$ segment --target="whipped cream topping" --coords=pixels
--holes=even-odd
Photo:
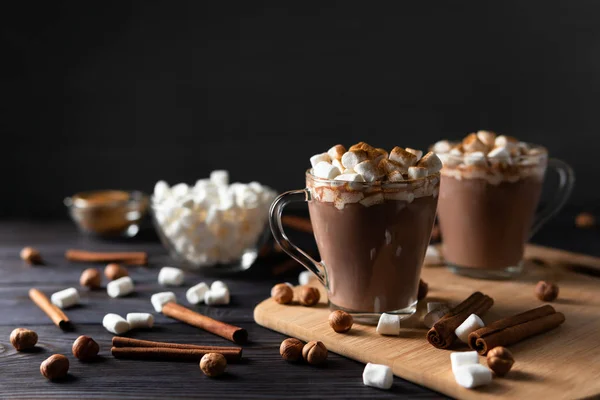
[[[375,148],[364,142],[351,146],[348,150],[340,144],[331,147],[327,152],[314,155],[310,159],[312,167],[307,178],[307,186],[311,192],[313,198],[320,201],[333,203],[338,209],[343,209],[348,203],[359,203],[367,207],[382,203],[387,200],[411,202],[416,198],[427,196],[437,196],[439,189],[439,172],[442,167],[442,162],[433,151],[423,155],[422,151],[409,148],[394,147],[390,152],[380,148]]]
[[[468,135],[460,142],[452,142],[445,140],[439,141],[432,146],[432,150],[436,153],[443,164],[441,174],[459,179],[485,179],[491,184],[496,185],[506,181],[514,182],[527,177],[534,177],[542,179],[545,171],[548,155],[547,151],[544,147],[532,145],[510,136],[498,135],[489,131],[479,131]]]

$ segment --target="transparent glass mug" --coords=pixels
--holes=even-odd
[[[364,183],[322,179],[312,175],[309,169],[306,173],[306,189],[286,192],[275,199],[270,210],[270,226],[275,239],[284,251],[314,274],[327,289],[330,308],[345,310],[366,321],[376,321],[382,312],[411,315],[415,311],[421,269],[435,219],[440,180],[439,173],[423,178],[395,183]],[[322,261],[318,262],[289,241],[283,230],[281,219],[283,208],[291,202],[307,202],[316,241]]]
[[[438,208],[438,216],[442,240],[443,255],[447,265],[454,273],[479,278],[506,279],[522,273],[525,244],[533,234],[562,208],[571,194],[575,179],[573,170],[565,163],[556,159],[548,159],[547,150],[541,146],[527,143],[531,155],[521,155],[513,165],[478,167],[464,165],[464,158],[469,155],[442,155],[444,166],[441,172],[441,184]],[[547,167],[555,169],[559,177],[558,187],[554,199],[536,214]]]

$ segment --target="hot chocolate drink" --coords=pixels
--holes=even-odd
[[[507,136],[496,136],[493,132],[481,131],[468,135],[462,142],[452,143],[443,140],[432,147],[443,162],[438,214],[443,243],[444,258],[455,272],[481,277],[507,277],[520,272],[525,244],[529,237],[541,191],[548,158],[546,149],[540,146],[533,146]]]
[[[306,195],[315,237],[322,260],[318,263],[314,262],[327,289],[331,307],[362,314],[393,312],[410,314],[415,308],[421,268],[434,222],[439,189],[441,160],[432,152],[423,156],[421,151],[396,147],[390,153],[361,142],[346,150],[342,145],[335,146],[325,153],[311,157],[312,168],[306,173]],[[282,248],[315,272],[315,268],[285,243],[285,238],[279,238],[278,228],[272,226],[276,239],[281,239]],[[280,212],[277,199],[272,208],[272,213]]]

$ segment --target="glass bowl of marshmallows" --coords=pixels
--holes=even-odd
[[[231,271],[248,269],[256,259],[260,248],[268,238],[268,216],[269,208],[276,195],[272,189],[257,182],[243,183],[229,183],[229,173],[223,170],[217,170],[210,173],[210,178],[198,180],[194,185],[180,183],[170,187],[164,180],[156,183],[151,201],[152,217],[159,236],[172,258],[179,262],[181,266],[193,269],[205,267],[216,267],[220,269]]]

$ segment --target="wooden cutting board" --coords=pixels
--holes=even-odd
[[[526,271],[518,280],[506,281],[477,280],[454,275],[444,267],[425,266],[421,276],[429,285],[428,301],[445,301],[454,306],[476,290],[494,297],[495,305],[482,317],[486,323],[542,305],[533,292],[535,284],[541,279],[556,282],[560,288],[559,297],[552,305],[566,316],[566,322],[557,329],[510,346],[516,361],[510,373],[505,378],[494,378],[492,385],[472,390],[464,389],[456,384],[451,370],[450,351],[437,349],[430,345],[425,338],[427,330],[420,321],[425,312],[426,301],[420,302],[417,313],[401,324],[403,328],[400,337],[382,337],[375,332],[375,327],[355,324],[348,334],[336,334],[328,325],[329,312],[324,288],[316,280],[311,283],[320,288],[323,299],[317,307],[309,308],[298,305],[280,305],[270,299],[263,301],[253,310],[257,324],[305,341],[321,340],[330,351],[364,363],[371,362],[390,366],[395,375],[456,398],[527,398],[531,399],[578,398],[600,395],[600,279],[572,272],[557,265],[540,266],[528,261]],[[552,260],[557,250],[536,246],[532,253],[537,258]],[[469,350],[466,345],[452,349],[457,352]],[[486,365],[485,357],[480,357],[480,363]],[[599,264],[600,260],[592,259]]]

